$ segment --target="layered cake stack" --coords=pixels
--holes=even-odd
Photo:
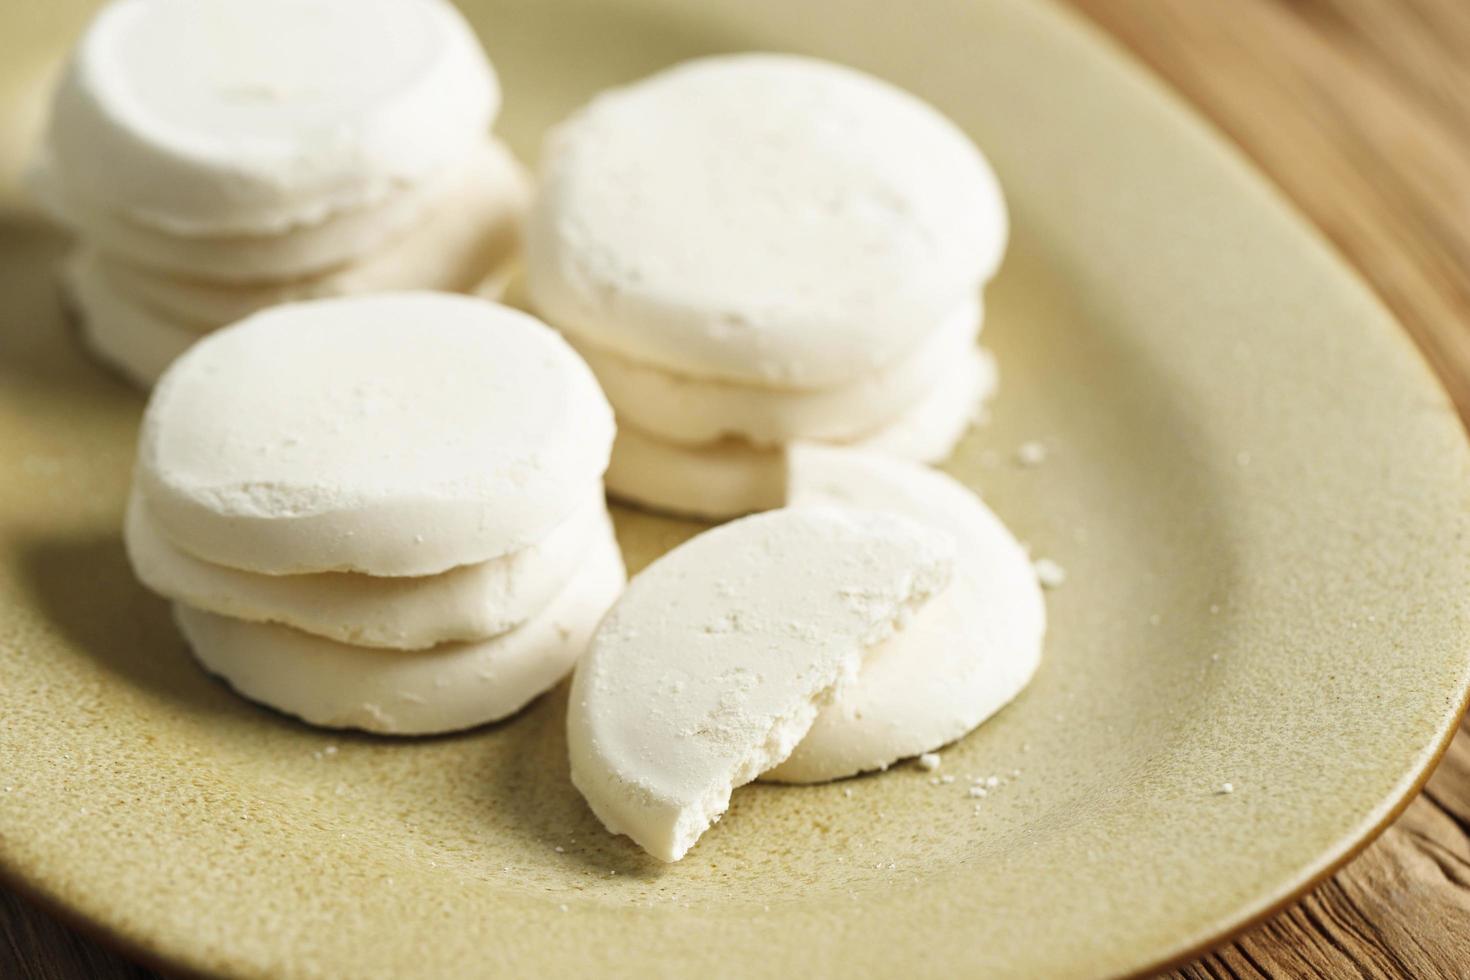
[[[785,494],[784,447],[799,439],[849,445],[927,463],[947,457],[995,385],[994,365],[975,343],[982,322],[981,289],[999,265],[1008,232],[1004,204],[993,173],[975,145],[932,107],[876,79],[829,63],[782,55],[744,55],[691,61],[628,87],[604,93],[553,132],[546,144],[541,184],[527,227],[525,288],[534,309],[566,335],[590,363],[619,415],[619,436],[607,482],[611,493],[646,506],[715,519],[781,505]]]
[[[63,275],[89,347],[128,377],[145,387],[197,337],[260,309],[287,301],[401,289],[472,290],[511,256],[530,185],[506,147],[489,135],[501,102],[497,78],[472,31],[453,8],[440,0],[263,0],[243,4],[181,0],[115,0],[96,17],[78,44],[58,89],[34,181],[39,197],[78,237]]]
[[[148,587],[175,601],[176,619],[201,663],[246,696],[318,725],[420,735],[466,728],[510,715],[565,675],[625,582],[622,561],[605,506],[601,482],[613,439],[613,416],[590,371],[555,332],[526,315],[480,299],[443,294],[401,293],[287,304],[213,333],[177,360],[155,388],[145,415],[125,536],[134,571]]]

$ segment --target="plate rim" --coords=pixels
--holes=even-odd
[[[1120,40],[1077,8],[1060,0],[1031,0],[1034,7],[1070,29],[1086,36],[1092,45],[1106,53],[1117,71],[1142,82],[1176,117],[1178,123],[1194,126],[1213,145],[1215,152],[1230,157],[1241,177],[1263,191],[1316,246],[1339,276],[1354,283],[1363,298],[1377,309],[1400,347],[1410,352],[1422,375],[1422,383],[1436,394],[1454,417],[1462,438],[1470,442],[1470,422],[1460,411],[1420,345],[1366,277],[1312,218],[1210,115]],[[1470,708],[1470,678],[1464,678],[1453,713],[1442,721],[1441,728],[1422,766],[1396,798],[1389,797],[1378,819],[1322,856],[1314,869],[1276,896],[1262,900],[1256,908],[1244,907],[1235,921],[1147,965],[1122,975],[1122,980],[1140,980],[1188,964],[1274,918],[1328,881],[1376,842],[1421,795],[1460,732]]]

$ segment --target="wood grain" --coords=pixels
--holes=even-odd
[[[1231,136],[1358,268],[1399,317],[1445,382],[1463,417],[1470,420],[1470,4],[1463,0],[1071,0],[1079,8],[1130,48]],[[1426,790],[1388,831],[1347,867],[1291,909],[1170,976],[1201,980],[1225,978],[1365,977],[1470,978],[1470,727],[1463,726]]]
[[[1149,64],[1230,135],[1359,269],[1394,310],[1446,383],[1463,416],[1470,419],[1470,0],[1070,0]],[[1236,940],[1168,976],[1196,980],[1235,978],[1359,977],[1470,978],[1470,728],[1463,728],[1426,790],[1375,844],[1304,900]],[[14,897],[0,892],[0,977],[18,980],[132,980],[153,975],[77,936]]]
[[[0,889],[0,978],[7,980],[150,980],[155,974],[129,963],[115,953],[76,933],[4,889]]]

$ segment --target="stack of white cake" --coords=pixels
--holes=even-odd
[[[497,78],[471,30],[455,10],[440,0],[260,0],[250,3],[196,3],[191,0],[115,0],[96,17],[78,44],[57,91],[34,183],[41,201],[77,234],[78,245],[64,272],[87,342],[102,358],[144,387],[199,336],[262,308],[288,301],[398,289],[472,290],[511,255],[529,192],[528,179],[504,145],[489,136],[501,100]]]
[[[539,192],[526,229],[526,287],[533,308],[566,335],[592,366],[619,416],[619,436],[607,482],[613,494],[651,507],[716,519],[781,505],[785,488],[782,447],[800,439],[845,444],[927,463],[947,457],[995,386],[993,362],[975,346],[982,319],[980,290],[999,265],[1006,239],[1007,219],[998,184],[978,148],[931,106],[876,79],[835,65],[791,56],[747,55],[696,60],[598,97],[548,138]]]
[[[176,618],[199,660],[244,695],[316,724],[398,734],[451,731],[498,719],[517,710],[566,674],[625,582],[622,561],[605,506],[601,481],[613,439],[613,415],[589,370],[557,334],[531,317],[487,301],[445,294],[404,293],[290,304],[258,315],[207,337],[175,362],[154,390],[145,416],[125,537],[133,567],[144,584],[176,602]]]

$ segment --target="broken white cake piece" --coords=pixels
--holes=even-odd
[[[540,185],[526,225],[525,276],[531,307],[575,342],[600,378],[623,427],[639,434],[614,450],[650,458],[713,452],[712,470],[727,470],[733,454],[774,454],[791,441],[861,442],[920,410],[975,345],[982,319],[981,290],[997,269],[1009,232],[1004,204],[994,173],[970,139],[929,105],[883,81],[834,64],[789,55],[747,54],[698,59],[602,94],[554,130],[545,143]],[[615,464],[609,492],[645,506],[716,518],[739,513],[739,494],[703,494],[697,480],[671,480],[655,488],[647,466]],[[987,387],[972,387],[966,400],[945,402],[937,455],[946,455],[976,416]]]
[[[900,760],[933,751],[964,736],[1012,700],[1029,683],[1040,663],[1046,619],[1043,597],[1024,548],[974,492],[942,472],[880,455],[799,443],[788,454],[788,507],[850,506],[903,515],[953,535],[957,544],[952,583],[868,655],[856,679],[823,706],[809,732],[785,761],[762,775],[765,780],[803,783],[824,781],[885,768]]]
[[[867,653],[948,585],[956,555],[953,537],[905,517],[867,511],[815,506],[771,511],[708,530],[663,556],[637,576],[600,626],[574,674],[568,714],[568,739],[573,781],[603,824],[664,861],[678,861],[727,808],[732,791],[781,761],[806,734],[824,702],[853,682]]]
[[[397,293],[290,304],[257,314],[198,343],[167,371],[150,400],[142,425],[136,479],[154,522],[172,544],[206,561],[270,575],[340,571],[389,576],[429,575],[505,555],[531,545],[571,515],[603,477],[613,435],[612,414],[587,366],[556,333],[526,314],[480,299],[437,293]]]

